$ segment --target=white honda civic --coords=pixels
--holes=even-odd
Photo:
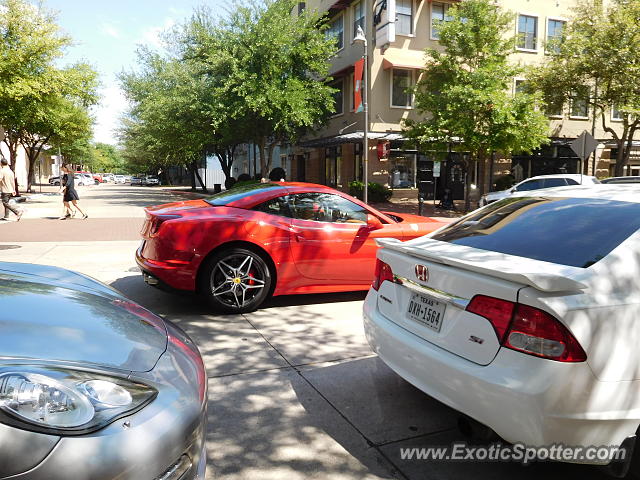
[[[364,303],[364,324],[368,342],[381,359],[399,375],[423,391],[493,430],[507,442],[536,446],[564,445],[573,446],[632,446],[640,423],[640,185],[592,186],[566,187],[522,193],[486,206],[426,236],[406,242],[389,239],[379,240],[376,277]],[[574,457],[571,461],[582,463],[609,463],[609,459]]]

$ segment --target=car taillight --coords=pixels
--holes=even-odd
[[[162,224],[166,221],[181,217],[178,215],[157,215],[152,218],[151,223],[152,221],[151,228],[149,234],[152,235],[156,234],[159,230]]]
[[[582,362],[586,360],[586,354],[578,342],[568,329],[554,317],[545,311],[526,305],[486,296],[477,295],[469,303],[466,310],[484,317],[493,325],[500,344],[507,348],[543,358],[564,362]]]
[[[386,263],[378,259],[376,260],[375,275],[372,285],[372,288],[377,291],[379,290],[381,284],[386,280],[394,282],[394,276],[391,267]]]
[[[513,313],[516,303],[497,298],[480,295],[475,295],[465,310],[479,315],[490,321],[496,332],[499,342],[503,341],[506,332],[513,316]]]

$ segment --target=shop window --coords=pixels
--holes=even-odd
[[[339,188],[342,186],[341,181],[341,161],[342,163],[341,146],[336,147],[327,148],[325,152],[325,184],[335,188]]]
[[[573,94],[571,105],[571,116],[579,118],[588,118],[589,112],[589,93],[587,88],[583,88]]]

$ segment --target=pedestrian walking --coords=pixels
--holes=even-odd
[[[66,220],[72,216],[72,209],[70,203],[83,215],[82,219],[88,218],[88,216],[80,207],[77,202],[79,201],[79,196],[75,188],[74,175],[73,173],[67,164],[63,164],[61,168],[64,173],[61,183],[63,187],[63,203],[65,208],[65,212],[62,217],[58,218],[61,220]]]
[[[11,211],[17,216],[16,222],[22,218],[23,211],[18,209],[9,203],[12,196],[15,195],[15,177],[13,171],[9,168],[7,160],[4,157],[0,159],[0,194],[4,210],[3,220],[8,220]]]

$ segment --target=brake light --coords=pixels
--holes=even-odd
[[[501,299],[480,295],[476,295],[467,306],[466,310],[486,318],[493,326],[499,341],[502,346],[513,350],[543,358],[564,362],[582,362],[586,360],[586,354],[579,343],[567,328],[553,316],[542,310],[529,306]]]
[[[517,308],[504,345],[509,348],[545,358],[566,362],[582,362],[586,360],[586,354],[578,342],[568,329],[556,319],[546,312],[526,305],[519,304]]]
[[[180,215],[157,215],[152,218],[151,223],[151,228],[149,234],[152,235],[156,234],[159,230],[162,224],[166,221],[178,218],[180,218]]]
[[[378,259],[377,258],[375,269],[375,276],[372,284],[372,288],[377,291],[378,291],[382,283],[386,280],[394,282],[394,276],[391,267],[386,263]]]
[[[516,305],[514,302],[482,295],[475,295],[465,310],[479,315],[490,321],[496,332],[499,342],[503,341],[506,332],[513,316],[513,312]]]

